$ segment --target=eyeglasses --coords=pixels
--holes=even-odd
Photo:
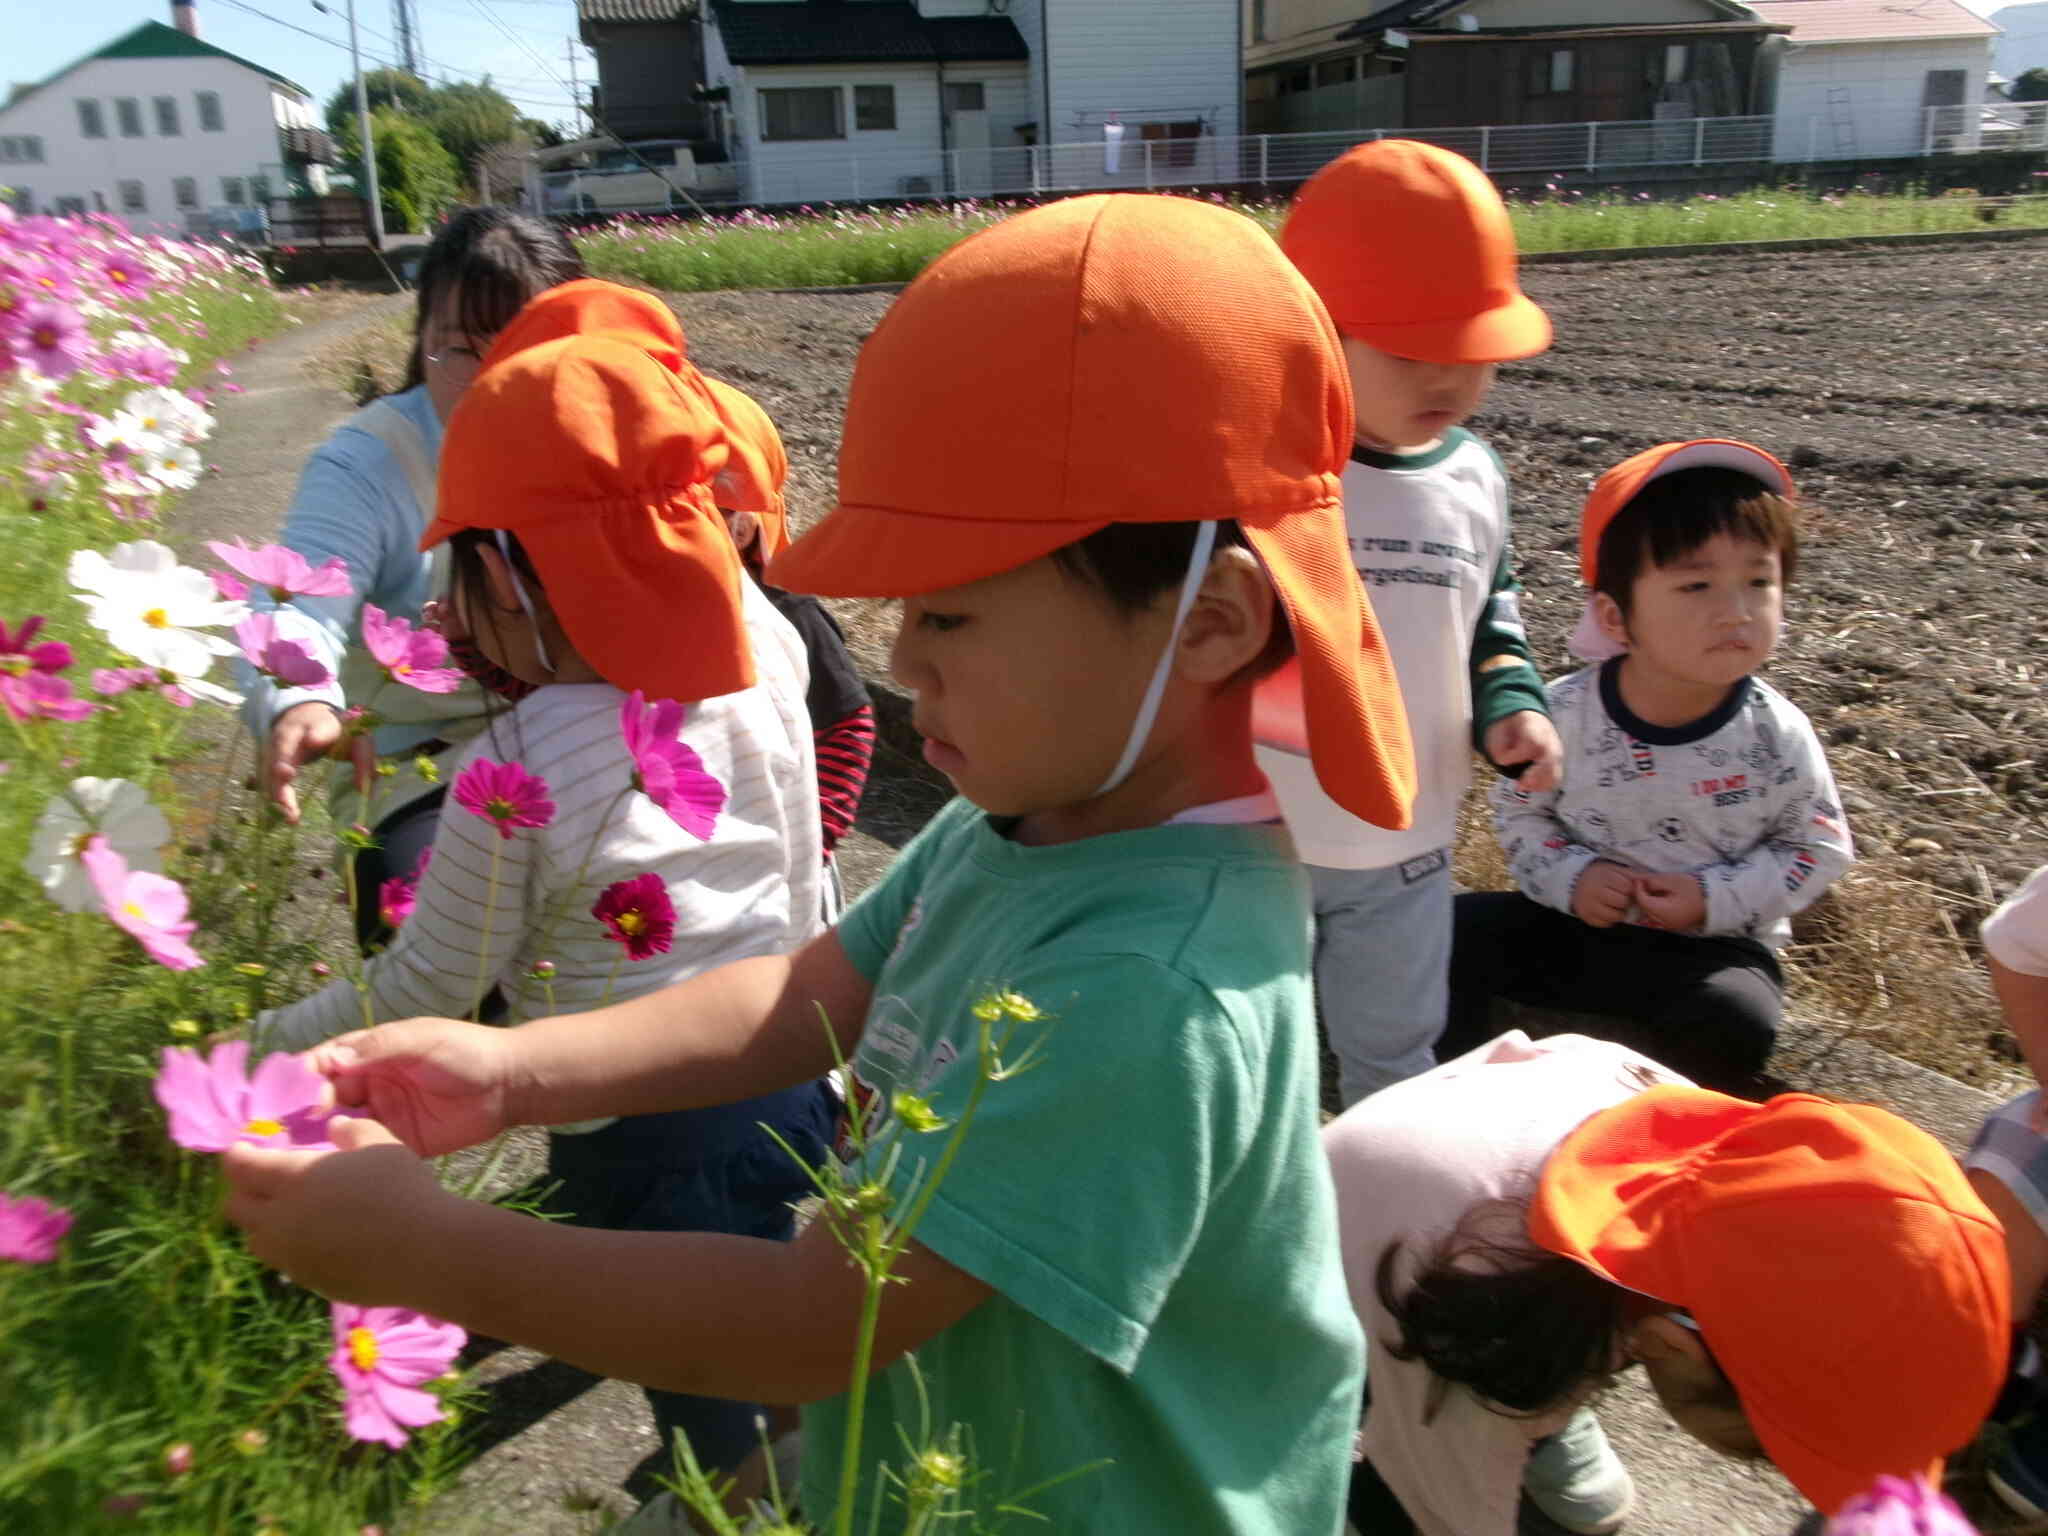
[[[428,364],[439,365],[449,365],[457,363],[465,363],[473,366],[481,363],[481,355],[473,348],[465,344],[455,344],[435,353],[423,354],[423,361]]]

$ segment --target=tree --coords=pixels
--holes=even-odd
[[[451,83],[431,91],[424,112],[425,122],[456,160],[466,178],[474,176],[479,155],[516,137],[519,126],[519,110],[484,77],[479,83]]]
[[[376,69],[365,73],[363,79],[368,106],[373,113],[380,107],[396,106],[410,112],[425,113],[429,107],[433,89],[416,76],[398,69]],[[344,133],[344,124],[351,135],[355,132],[357,119],[353,79],[343,84],[327,102],[326,121],[330,133],[338,138]]]
[[[2035,67],[2022,72],[2012,83],[2008,91],[2009,100],[2017,101],[2048,101],[2048,68]]]
[[[375,143],[381,207],[388,232],[423,233],[441,213],[461,200],[461,170],[450,153],[421,120],[391,105],[373,111],[371,127]],[[354,177],[359,188],[364,186],[360,173],[360,139],[352,116],[335,133],[345,172]]]
[[[555,125],[532,117],[525,117],[520,120],[520,128],[524,135],[538,147],[549,148],[557,146],[566,141]]]

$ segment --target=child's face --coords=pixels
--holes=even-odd
[[[1722,1454],[1739,1459],[1756,1459],[1763,1455],[1760,1442],[1728,1380],[1707,1351],[1699,1336],[1669,1317],[1654,1317],[1639,1324],[1631,1344],[1663,1406],[1683,1431]]]
[[[924,755],[967,798],[992,814],[1019,818],[1091,799],[1116,765],[1171,626],[1169,602],[1126,618],[1100,593],[1044,558],[998,576],[906,599],[891,657],[892,677],[916,696],[914,725],[925,738]]]
[[[1353,391],[1356,435],[1362,444],[1385,449],[1412,449],[1428,445],[1475,412],[1492,384],[1496,366],[1489,363],[1438,364],[1402,358],[1348,336],[1342,340]]]
[[[1762,665],[1776,644],[1782,624],[1781,558],[1776,549],[1722,532],[1671,564],[1645,567],[1634,580],[1629,613],[1624,621],[1618,606],[1603,595],[1595,602],[1602,629],[1627,646],[1634,663],[1678,682],[1702,686],[1730,686]]]

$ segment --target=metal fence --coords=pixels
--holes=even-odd
[[[1922,154],[2048,150],[2048,102],[1998,102],[1968,105],[1928,107],[1923,112]]]

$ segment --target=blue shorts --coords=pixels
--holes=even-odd
[[[1980,1128],[1963,1162],[1967,1169],[1985,1171],[2005,1186],[2044,1232],[2048,1234],[2048,1140],[2030,1124],[2042,1097],[2037,1088],[2010,1101],[1993,1111]]]

